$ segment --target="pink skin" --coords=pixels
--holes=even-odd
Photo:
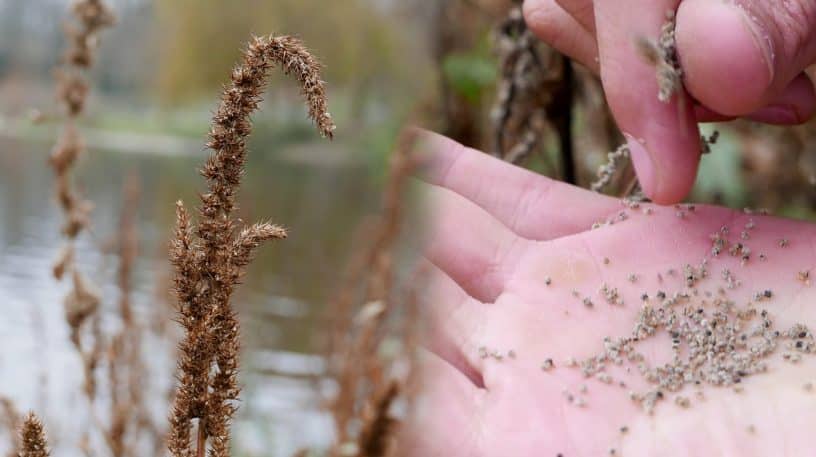
[[[582,63],[601,77],[609,104],[619,126],[630,138],[635,166],[645,191],[656,203],[669,204],[683,199],[693,185],[699,160],[698,122],[723,121],[741,117],[773,124],[797,124],[811,118],[816,110],[816,92],[803,70],[816,61],[816,2],[809,0],[768,1],[764,0],[527,0],[524,4],[525,17],[531,29],[546,42]],[[638,52],[635,43],[638,38],[657,39],[667,11],[676,11],[676,34],[678,53],[684,72],[685,91],[681,91],[668,104],[658,101],[655,70]]]
[[[427,154],[423,187],[433,222],[425,256],[431,265],[432,279],[427,309],[428,331],[423,391],[403,437],[411,455],[432,456],[596,457],[608,455],[611,447],[621,456],[793,456],[816,455],[811,426],[816,422],[816,393],[804,390],[805,382],[816,382],[816,355],[805,355],[798,365],[782,361],[782,347],[768,360],[769,372],[744,378],[742,394],[727,388],[703,387],[704,400],[699,400],[690,387],[681,392],[693,402],[688,410],[677,406],[671,393],[649,417],[627,397],[629,389],[643,392],[647,386],[634,369],[631,374],[612,366],[613,386],[582,376],[579,370],[564,366],[568,356],[583,359],[601,353],[603,336],[629,336],[645,291],[653,297],[659,289],[670,295],[683,289],[682,267],[710,257],[711,235],[723,226],[730,227],[729,239],[735,242],[750,219],[756,226],[745,243],[754,253],[745,266],[726,253],[708,260],[710,276],[696,285],[701,294],[726,285],[719,274],[728,267],[743,284],[727,294],[741,307],[758,291],[772,289],[773,297],[756,305],[769,311],[779,331],[798,323],[816,327],[816,288],[798,280],[797,273],[816,266],[816,227],[810,224],[703,205],[678,218],[676,208],[645,205],[636,210],[625,208],[620,201],[556,182],[502,162],[438,136],[428,134],[421,149]],[[666,360],[668,339],[659,337],[640,346],[649,361]],[[610,305],[597,293],[603,281],[619,289],[624,305]],[[623,210],[629,219],[590,231],[592,223],[615,218]],[[479,357],[480,346],[503,352],[503,361]],[[564,389],[587,400],[583,408],[565,401]],[[557,367],[545,373],[540,367],[550,357]],[[580,302],[587,295],[595,304],[590,310]],[[777,245],[782,237],[789,239],[787,248]],[[635,284],[628,280],[629,273],[638,275]],[[578,391],[583,383],[589,389],[585,395]],[[517,355],[512,359],[506,356],[511,348]]]

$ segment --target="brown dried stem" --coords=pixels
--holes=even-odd
[[[96,288],[76,267],[74,241],[88,224],[92,204],[82,198],[72,184],[71,171],[76,161],[84,150],[84,143],[76,127],[76,121],[84,109],[88,88],[86,73],[93,63],[93,54],[98,42],[99,32],[114,23],[114,18],[109,8],[100,0],[79,0],[72,5],[73,23],[65,24],[65,32],[69,45],[61,61],[61,66],[58,70],[57,98],[66,111],[65,126],[50,156],[50,164],[55,173],[57,199],[66,219],[62,230],[66,243],[61,249],[53,269],[54,276],[59,280],[70,272],[72,289],[68,293],[64,302],[66,320],[71,330],[71,340],[81,357],[85,379],[85,393],[92,402],[95,395],[95,382],[93,374],[102,352],[102,345],[98,319],[95,315],[100,301]],[[92,317],[93,346],[87,348],[81,337],[82,327]]]
[[[541,43],[528,28],[524,20],[521,7],[518,0],[495,31],[495,45],[499,58],[500,79],[498,83],[497,98],[491,113],[493,136],[493,154],[509,162],[518,164],[522,163],[535,151],[541,147],[548,127],[552,127],[557,132],[562,161],[562,174],[565,181],[574,183],[576,178],[571,130],[574,77],[571,64],[568,59]]]
[[[200,173],[208,180],[208,190],[201,197],[197,224],[193,224],[181,201],[177,205],[177,225],[170,256],[176,271],[174,280],[179,306],[179,321],[185,332],[180,348],[178,367],[179,388],[171,411],[169,449],[174,457],[201,455],[207,448],[212,457],[229,456],[230,433],[229,427],[240,391],[238,384],[239,323],[231,304],[232,294],[257,248],[265,241],[286,237],[283,227],[262,223],[239,230],[234,216],[235,200],[245,168],[247,154],[246,139],[251,132],[250,114],[258,108],[269,70],[277,65],[287,74],[292,74],[298,79],[309,109],[309,115],[323,136],[332,138],[334,125],[328,112],[324,84],[320,78],[318,62],[298,40],[290,37],[267,36],[253,38],[244,54],[243,62],[232,71],[231,83],[224,91],[220,105],[214,117],[207,146],[213,151]],[[190,436],[195,420],[198,430],[194,451]]]
[[[397,311],[393,254],[402,226],[404,189],[415,164],[407,153],[415,144],[414,134],[405,134],[392,157],[390,175],[383,200],[383,212],[367,227],[363,235],[367,242],[351,262],[336,300],[332,304],[332,315],[337,316],[331,335],[328,358],[330,375],[338,382],[338,392],[330,404],[338,440],[332,455],[343,455],[341,450],[353,444],[359,456],[387,455],[396,429],[396,421],[389,415],[389,406],[405,388],[405,379],[388,379],[389,361],[382,358],[378,350],[386,335],[400,339],[406,352],[410,351],[411,334],[414,328],[402,328],[400,332],[389,332],[389,320],[395,316]],[[351,424],[361,423],[360,431],[355,433]]]
[[[0,396],[0,410],[2,410],[2,416],[0,416],[0,422],[3,422],[11,437],[10,442],[11,446],[7,457],[18,457],[20,450],[20,442],[18,432],[21,426],[21,418],[19,413],[13,402],[10,398],[4,396]]]

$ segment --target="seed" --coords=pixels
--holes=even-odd
[[[628,426],[622,426],[620,429],[620,433],[622,434],[626,434],[627,433],[629,429]]]
[[[545,285],[550,286],[552,282],[552,280],[549,276],[545,278]]]
[[[687,397],[679,396],[675,398],[675,403],[679,406],[683,408],[688,408],[690,405],[690,401]]]
[[[664,300],[666,297],[666,293],[662,291],[658,291],[657,294],[657,298],[660,300]]]
[[[798,280],[801,282],[805,283],[805,285],[810,285],[810,275],[809,270],[804,270],[806,271],[800,271],[797,276]]]
[[[583,300],[583,304],[587,307],[590,308],[594,306],[594,305],[590,298],[589,297],[585,297]]]
[[[604,256],[603,261],[604,265],[608,265],[610,262],[609,258],[605,257]]]
[[[575,399],[575,405],[578,407],[585,407],[587,403],[586,403],[585,399],[579,397]]]
[[[484,359],[488,357],[488,355],[489,355],[487,350],[486,347],[482,346],[478,348],[479,357],[482,359]]]
[[[544,371],[549,371],[554,368],[554,363],[552,359],[548,358],[542,363],[541,368]]]
[[[514,359],[516,358],[516,352],[513,350],[509,350],[507,356]]]
[[[609,455],[613,455],[612,456],[616,455],[616,450],[613,448],[612,447],[609,451]]]
[[[749,425],[747,428],[748,433],[753,434],[755,434],[756,433],[756,429],[754,425]]]
[[[784,238],[783,238],[778,241],[778,246],[782,248],[787,247],[789,244],[789,240]]]
[[[628,280],[633,283],[637,281],[637,275],[633,273],[632,273],[628,275]]]

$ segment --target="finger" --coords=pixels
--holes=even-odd
[[[473,386],[459,371],[432,353],[420,351],[418,368],[420,376],[417,395],[411,409],[400,430],[398,441],[401,456],[421,457],[474,456],[483,454],[478,448],[481,419],[480,415],[485,399],[486,391]]]
[[[524,249],[525,241],[514,234],[486,212],[471,202],[449,190],[434,186],[424,186],[423,193],[424,200],[430,208],[429,220],[431,225],[426,253],[427,258],[455,281],[464,290],[473,297],[484,302],[493,302],[502,292],[507,281]]]
[[[455,192],[482,208],[519,236],[532,240],[547,240],[580,232],[589,229],[593,224],[621,207],[619,201],[541,176],[464,146],[454,141],[426,131],[420,144],[428,158],[424,162],[422,179]]]
[[[716,122],[721,122],[730,121],[735,119],[735,117],[723,115],[716,112],[704,106],[695,103],[694,108],[693,107],[697,122],[701,123]]]
[[[472,298],[441,270],[431,265],[428,269],[427,283],[429,290],[428,299],[423,301],[424,307],[423,311],[427,324],[427,336],[424,340],[427,348],[464,374],[476,387],[484,387],[484,381],[481,372],[481,363],[472,356],[479,353],[474,340],[482,333],[482,327],[485,322],[485,304]]]
[[[574,59],[590,69],[593,73],[598,74],[598,54],[597,45],[593,35],[585,29],[571,16],[558,5],[555,0],[538,0],[524,2],[524,11],[525,21],[536,36],[562,53]]]
[[[610,107],[619,126],[627,138],[633,162],[644,192],[656,202],[662,204],[675,203],[686,196],[695,181],[700,152],[700,144],[696,121],[690,100],[681,87],[666,104],[657,99],[658,89],[655,66],[649,63],[637,50],[636,43],[644,38],[655,38],[659,36],[661,28],[666,19],[666,12],[675,9],[680,0],[654,0],[645,3],[641,0],[598,0],[594,3],[601,64],[601,77]]]
[[[746,115],[772,102],[810,64],[816,60],[816,2],[809,0],[790,0],[783,2],[773,2],[758,0],[745,0],[737,2],[713,2],[709,0],[684,0],[678,9],[676,34],[678,51],[685,74],[685,84],[690,93],[703,104],[720,113],[727,115]],[[808,98],[816,98],[810,91]]]
[[[594,10],[592,0],[557,0],[557,3],[577,21],[587,31],[594,36],[595,32],[595,25]]]
[[[810,79],[806,74],[802,73],[790,83],[786,89],[769,104],[748,116],[752,120],[771,124],[786,125],[800,124],[811,118],[816,110],[816,93]]]
[[[813,116],[816,111],[816,96],[813,95],[814,87],[809,76],[804,73],[793,80],[783,92],[772,100],[768,105],[744,117],[759,122],[781,125],[793,125],[802,123]],[[695,115],[698,122],[720,122],[732,120],[736,117],[719,114],[703,105],[694,105]]]

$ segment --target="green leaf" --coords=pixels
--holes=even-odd
[[[443,70],[446,80],[455,91],[472,103],[478,103],[485,89],[492,87],[497,77],[497,72],[494,63],[483,55],[469,54],[450,54],[443,60]]]

